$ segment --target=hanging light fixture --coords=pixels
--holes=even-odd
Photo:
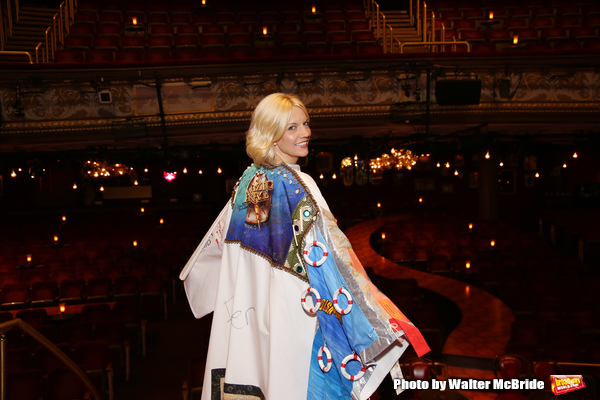
[[[410,170],[417,162],[420,157],[409,150],[402,149],[398,150],[392,148],[389,154],[384,154],[380,157],[375,158],[370,160],[369,164],[372,171],[395,169],[397,170],[406,169]]]

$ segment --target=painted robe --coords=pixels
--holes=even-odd
[[[429,350],[420,333],[382,292],[371,283],[345,236],[338,227],[314,180],[295,165],[281,165],[269,168],[251,165],[239,180],[231,200],[224,208],[180,274],[192,311],[197,319],[214,311],[202,396],[202,400],[237,399],[303,400],[308,399],[368,399],[390,370],[399,372],[396,362],[411,342],[419,356]]]

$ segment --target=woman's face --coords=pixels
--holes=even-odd
[[[308,143],[311,136],[311,131],[309,125],[308,117],[300,107],[293,106],[291,113],[286,129],[283,135],[275,144],[275,148],[276,154],[281,161],[288,164],[295,164],[300,157],[304,157],[308,155]]]

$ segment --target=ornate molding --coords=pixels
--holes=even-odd
[[[422,120],[428,111],[430,124],[460,123],[563,122],[565,129],[570,129],[568,122],[593,122],[600,113],[600,70],[594,67],[571,68],[562,70],[544,65],[522,67],[522,71],[490,68],[484,73],[480,66],[472,66],[482,82],[481,103],[475,106],[438,106],[435,101],[435,79],[431,83],[431,102],[427,111],[425,103],[427,83],[424,68],[408,73],[403,65],[395,66],[375,60],[370,68],[366,61],[333,66],[315,63],[314,68],[304,65],[293,65],[274,71],[275,66],[242,70],[237,74],[228,69],[208,72],[205,68],[180,69],[178,73],[161,78],[161,82],[188,89],[192,82],[203,82],[201,93],[195,88],[165,101],[175,101],[179,111],[166,113],[164,121],[169,137],[190,134],[194,129],[215,134],[236,131],[249,123],[252,110],[261,98],[274,91],[296,92],[304,101],[314,121],[325,122],[327,126],[373,126],[416,118]],[[113,100],[111,104],[98,104],[96,91],[98,71],[78,72],[75,79],[58,80],[40,90],[32,81],[20,88],[26,117],[16,117],[10,108],[15,101],[16,89],[6,85],[0,88],[0,103],[3,123],[0,127],[0,140],[19,136],[24,141],[42,143],[46,140],[79,135],[79,141],[94,140],[92,133],[111,135],[133,123],[141,124],[155,135],[163,126],[157,111],[138,112],[137,103],[149,100],[136,97],[135,87],[140,84],[152,87],[155,82],[147,76],[127,79],[131,71],[116,72],[102,84],[109,85]],[[508,86],[508,92],[500,92],[500,83]],[[204,102],[207,107],[197,108],[200,96]],[[409,82],[409,92],[402,86]],[[420,90],[420,97],[414,94]]]

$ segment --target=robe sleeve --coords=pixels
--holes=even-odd
[[[231,202],[228,202],[219,215],[184,267],[180,274],[180,279],[184,281],[184,286],[192,312],[196,318],[200,318],[214,311],[223,252],[224,240],[228,227],[232,211]]]

